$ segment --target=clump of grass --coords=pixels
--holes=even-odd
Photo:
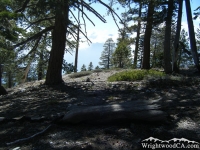
[[[104,70],[100,69],[97,69],[93,70],[93,72],[98,73],[98,72],[102,72]]]
[[[86,76],[92,74],[92,72],[90,71],[81,71],[83,72],[74,73],[69,75],[70,78],[78,78],[84,76]]]
[[[108,78],[109,83],[110,82],[117,81],[131,81],[142,80],[147,76],[151,76],[160,77],[165,76],[165,73],[160,71],[152,70],[129,70],[121,72],[120,72],[113,75]]]
[[[111,69],[105,69],[102,71],[107,72],[111,72]]]

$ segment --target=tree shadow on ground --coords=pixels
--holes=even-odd
[[[151,136],[165,140],[182,137],[199,142],[199,134],[197,134],[198,127],[197,125],[200,118],[198,111],[200,107],[199,94],[199,88],[190,86],[172,87],[168,86],[160,88],[147,86],[142,87],[139,90],[133,87],[128,90],[123,88],[122,85],[117,88],[107,86],[97,89],[93,89],[91,83],[66,83],[61,85],[50,87],[43,85],[36,87],[30,88],[5,96],[1,96],[0,101],[1,110],[0,111],[0,116],[10,118],[23,116],[38,117],[44,117],[48,119],[38,122],[20,121],[22,122],[14,121],[0,124],[0,148],[7,149],[13,148],[18,146],[22,149],[35,149],[39,150],[46,149],[124,149],[141,149],[141,141]],[[162,110],[168,113],[169,116],[165,122],[159,123],[151,123],[135,121],[124,122],[124,123],[115,122],[108,124],[89,124],[67,125],[54,125],[45,133],[28,141],[13,145],[14,146],[6,146],[5,143],[14,141],[22,138],[29,137],[34,134],[43,130],[50,124],[52,120],[58,116],[66,113],[75,108],[118,103],[119,104],[126,101],[143,100],[153,100],[156,99],[160,99],[154,103],[160,105]]]

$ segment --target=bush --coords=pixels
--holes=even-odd
[[[129,71],[125,71],[117,73],[113,75],[108,78],[108,81],[112,82],[115,81],[133,81],[145,79],[143,78],[147,76],[152,76],[161,77],[165,75],[165,73],[163,72],[158,71],[154,70],[127,70]]]
[[[69,75],[70,78],[76,78],[89,75],[93,73],[90,71],[81,71],[83,72],[74,73]]]

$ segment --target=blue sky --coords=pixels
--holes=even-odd
[[[107,16],[106,14],[107,10],[105,7],[98,3],[99,4],[94,4],[92,5],[94,9],[102,15],[104,16],[108,23],[104,23],[99,20],[96,16],[91,13],[87,13],[88,15],[95,24],[95,26],[94,26],[89,22],[85,18],[87,25],[87,34],[89,38],[92,42],[89,46],[87,42],[81,43],[80,43],[78,59],[78,70],[79,72],[81,67],[84,63],[88,68],[89,63],[92,62],[94,67],[95,67],[100,64],[98,64],[100,60],[101,53],[103,50],[103,45],[108,38],[112,38],[115,43],[118,36],[118,29],[114,21],[111,16]],[[73,63],[74,65],[75,53],[69,54],[71,53],[66,53],[64,59],[69,63]],[[187,26],[185,10],[185,5],[183,5],[183,12],[182,27],[186,29],[187,31]],[[200,4],[200,0],[191,0],[191,5],[192,11],[196,9]],[[195,28],[199,27],[200,21],[199,17],[197,20],[194,20],[194,24]],[[120,17],[121,12],[123,12],[126,10],[123,8],[118,9],[120,10],[116,10],[116,14],[117,12]],[[82,36],[81,36],[82,40],[87,40]],[[119,6],[115,5],[115,9]],[[107,3],[107,0],[103,2]]]

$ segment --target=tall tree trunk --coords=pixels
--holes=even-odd
[[[11,88],[12,86],[12,73],[9,69],[8,74],[8,88]]]
[[[76,43],[77,41],[76,48],[75,57],[75,61],[74,72],[77,72],[78,60],[78,55],[79,45],[80,35],[79,37],[80,31],[80,10],[78,10],[78,20],[77,18],[78,22],[78,26],[77,35],[77,39]],[[79,6],[78,5],[78,7],[79,7]]]
[[[178,17],[177,23],[176,32],[174,43],[173,55],[172,59],[173,57],[172,62],[173,60],[172,65],[173,65],[172,68],[174,72],[179,73],[179,67],[177,62],[178,58],[179,43],[180,35],[181,28],[182,14],[183,0],[179,0],[179,4]]]
[[[23,75],[21,79],[21,83],[25,83],[28,75],[28,71],[29,72],[32,61],[33,60],[30,60],[25,69],[23,73]]]
[[[1,63],[0,64],[0,95],[4,95],[8,94],[4,87],[2,85],[2,79],[3,67]]]
[[[169,0],[168,3],[168,10],[167,15],[166,26],[165,33],[164,48],[164,69],[165,73],[172,73],[171,57],[171,46],[170,48],[171,44],[171,28],[172,20],[173,8],[174,0]]]
[[[39,59],[38,68],[38,80],[42,80],[43,76],[43,62],[44,56],[43,52],[44,54],[43,49],[41,49],[41,51],[39,55]]]
[[[56,10],[55,25],[52,36],[52,48],[50,53],[50,57],[47,71],[45,84],[50,85],[54,85],[59,84],[63,82],[62,77],[62,66],[65,48],[66,39],[66,35],[68,23],[69,4],[69,0],[61,0],[57,2]]]
[[[108,49],[109,47],[108,54],[108,62],[107,69],[111,68],[110,67],[110,55],[111,51],[110,47],[111,49],[110,43],[109,41],[109,45]]]
[[[137,61],[139,46],[139,40],[140,36],[141,22],[141,15],[142,7],[142,3],[139,3],[139,10],[138,14],[139,12],[138,16],[139,20],[138,19],[137,32],[136,43],[135,47],[134,58],[134,68],[138,67],[137,66]]]
[[[154,49],[152,61],[152,67],[157,67],[156,64],[156,56],[157,42],[157,37],[155,37],[156,39],[155,40]]]
[[[198,56],[196,44],[195,35],[193,23],[191,9],[190,4],[190,0],[185,0],[186,10],[187,14],[188,28],[190,40],[190,43],[192,56],[194,60],[194,62],[199,72],[200,72],[199,58]]]
[[[75,67],[74,65],[75,69],[74,67],[74,72],[77,72],[78,61],[78,57],[79,43],[79,38],[80,40],[79,36],[80,28],[79,30],[80,26],[79,24],[78,26],[77,37],[77,41],[75,42],[77,42],[76,46],[75,59]]]
[[[150,40],[152,32],[153,18],[154,10],[155,4],[154,6],[154,1],[152,0],[150,0],[148,6],[147,22],[146,27],[144,39],[144,48],[143,57],[142,68],[145,69],[150,69]]]

